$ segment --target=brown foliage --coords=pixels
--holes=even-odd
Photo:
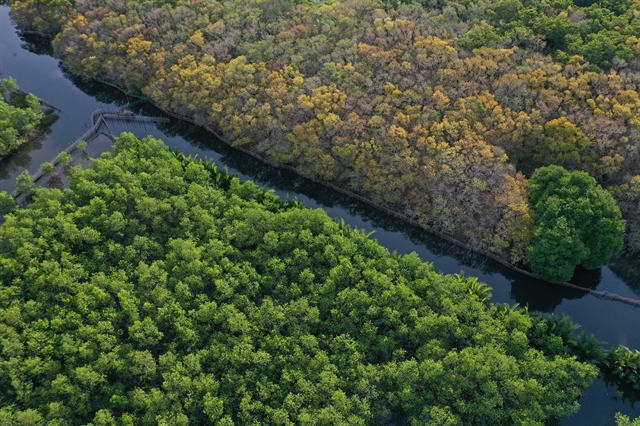
[[[521,260],[531,235],[532,218],[527,200],[527,175],[540,165],[563,162],[569,167],[586,169],[606,185],[617,185],[619,193],[640,170],[637,153],[640,148],[640,77],[631,69],[596,73],[586,69],[578,56],[562,66],[534,50],[480,48],[471,53],[457,51],[449,39],[464,30],[464,23],[445,24],[441,15],[406,7],[384,11],[372,0],[353,0],[331,4],[288,6],[282,2],[266,7],[264,2],[179,0],[173,9],[126,5],[126,14],[112,6],[84,10],[79,0],[76,12],[67,14],[54,46],[72,72],[90,77],[100,77],[148,95],[163,108],[194,118],[198,123],[218,125],[229,139],[275,160],[293,165],[304,175],[341,185],[483,248],[490,249],[515,261]],[[566,135],[573,135],[575,148],[567,147],[564,157],[554,155]],[[562,120],[574,127],[564,132],[549,129]]]

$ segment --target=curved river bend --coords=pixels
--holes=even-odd
[[[169,124],[145,125],[114,123],[108,124],[115,135],[127,130],[141,137],[151,134],[183,152],[209,158],[245,179],[250,179],[263,186],[274,189],[281,196],[297,197],[313,208],[323,208],[332,217],[343,220],[351,226],[377,231],[373,237],[390,250],[403,254],[416,251],[424,261],[433,262],[437,269],[445,273],[458,273],[463,270],[467,276],[476,276],[493,287],[493,302],[526,305],[532,310],[567,314],[587,332],[614,346],[620,344],[640,350],[640,310],[621,303],[600,299],[582,292],[540,282],[514,272],[493,261],[444,241],[364,204],[286,171],[267,166],[248,156],[233,150],[210,134],[191,124],[173,120]],[[22,89],[50,102],[62,110],[60,118],[52,127],[50,133],[32,142],[0,164],[0,190],[13,191],[17,174],[26,169],[35,174],[41,163],[51,160],[91,126],[91,112],[103,108],[116,108],[133,100],[111,88],[97,83],[86,82],[65,73],[60,67],[59,61],[51,56],[48,44],[40,39],[27,37],[20,38],[8,17],[9,7],[0,5],[0,70],[2,77],[13,76]],[[613,386],[607,386],[604,379],[597,379],[580,401],[582,407],[577,415],[559,421],[562,426],[601,426],[614,424],[614,413],[620,411],[633,417],[640,416],[640,410]],[[578,271],[573,283],[638,299],[640,295],[640,263],[635,256],[617,257],[610,266],[597,271]],[[148,115],[161,115],[152,106],[140,106],[137,112]]]

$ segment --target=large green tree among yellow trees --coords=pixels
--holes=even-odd
[[[537,228],[527,254],[533,270],[539,277],[553,281],[565,281],[571,279],[575,266],[580,265],[588,269],[596,269],[607,264],[622,247],[625,224],[621,217],[621,213],[612,196],[598,185],[593,177],[582,171],[569,172],[560,166],[550,166],[537,169],[530,181],[530,196],[536,215]]]
[[[585,170],[617,198],[628,220],[630,247],[640,241],[640,223],[632,207],[640,201],[632,185],[640,174],[638,151],[640,147],[640,41],[640,5],[637,0],[592,4],[568,1],[527,3],[509,0],[493,2],[380,2],[373,0],[347,0],[335,2],[208,0],[97,3],[91,0],[79,0],[52,13],[41,1],[15,1],[13,15],[27,24],[29,16],[48,16],[60,29],[52,45],[72,73],[111,82],[130,91],[142,92],[163,109],[216,128],[233,143],[273,161],[295,167],[301,175],[334,183],[484,250],[488,250],[515,263],[524,260],[535,231],[534,214],[528,199],[528,177],[538,167],[556,164],[572,170]]]

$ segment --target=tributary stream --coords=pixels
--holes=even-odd
[[[250,179],[262,186],[274,189],[280,196],[302,199],[308,207],[325,209],[331,217],[367,231],[375,230],[373,237],[390,250],[402,254],[416,251],[423,260],[434,263],[437,269],[445,273],[464,272],[466,276],[476,276],[493,288],[493,302],[528,305],[530,310],[567,314],[588,333],[615,346],[622,344],[633,349],[640,349],[640,309],[619,302],[599,299],[587,293],[548,284],[523,276],[479,255],[442,240],[362,203],[289,172],[268,166],[227,146],[211,134],[191,124],[173,120],[167,124],[126,124],[114,122],[108,124],[114,134],[129,130],[141,138],[150,134],[187,154],[194,154],[211,159],[245,179]],[[26,169],[35,174],[41,163],[51,160],[91,126],[91,112],[101,108],[116,108],[135,100],[108,86],[75,78],[62,70],[58,59],[52,57],[48,41],[35,37],[20,37],[9,19],[9,7],[0,5],[0,70],[3,78],[14,77],[23,91],[32,93],[61,109],[60,118],[52,127],[50,133],[24,147],[0,164],[0,190],[13,191],[17,174]],[[576,416],[559,421],[562,426],[601,426],[614,424],[614,413],[618,411],[633,417],[640,416],[640,409],[614,386],[609,386],[600,377],[586,392],[580,402],[582,407]],[[572,282],[580,285],[640,300],[640,260],[631,256],[618,256],[610,266],[597,271],[578,271]],[[158,116],[162,113],[149,105],[134,108],[138,113]]]

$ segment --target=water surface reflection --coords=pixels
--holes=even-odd
[[[621,344],[640,349],[640,310],[623,304],[598,299],[583,292],[547,284],[518,274],[491,260],[437,238],[398,219],[287,171],[266,166],[249,156],[238,153],[208,133],[190,124],[173,120],[165,125],[109,123],[112,132],[131,131],[141,138],[150,134],[162,139],[170,146],[186,153],[210,158],[244,178],[273,189],[282,196],[297,197],[313,208],[323,208],[331,216],[359,228],[376,231],[373,237],[390,250],[403,254],[415,251],[425,260],[431,262],[442,272],[453,273],[464,271],[467,276],[477,276],[493,288],[493,302],[528,305],[531,310],[565,313],[582,325],[582,330],[614,345]],[[35,37],[18,37],[8,18],[8,7],[0,5],[0,71],[17,79],[20,86],[62,109],[60,117],[46,138],[31,143],[0,164],[0,190],[13,190],[16,175],[25,169],[35,172],[41,163],[52,159],[90,126],[90,113],[100,108],[115,108],[135,101],[115,89],[68,75],[61,69],[57,60],[51,57],[49,44]],[[632,400],[619,395],[616,387],[605,378],[590,387],[581,401],[583,408],[575,417],[561,420],[560,425],[613,425],[613,414],[618,411],[637,416]],[[595,271],[578,271],[573,281],[580,285],[636,298],[640,296],[640,263],[635,255],[624,254],[613,260],[610,267]],[[147,115],[160,115],[159,111],[148,105],[135,107],[138,112]]]

